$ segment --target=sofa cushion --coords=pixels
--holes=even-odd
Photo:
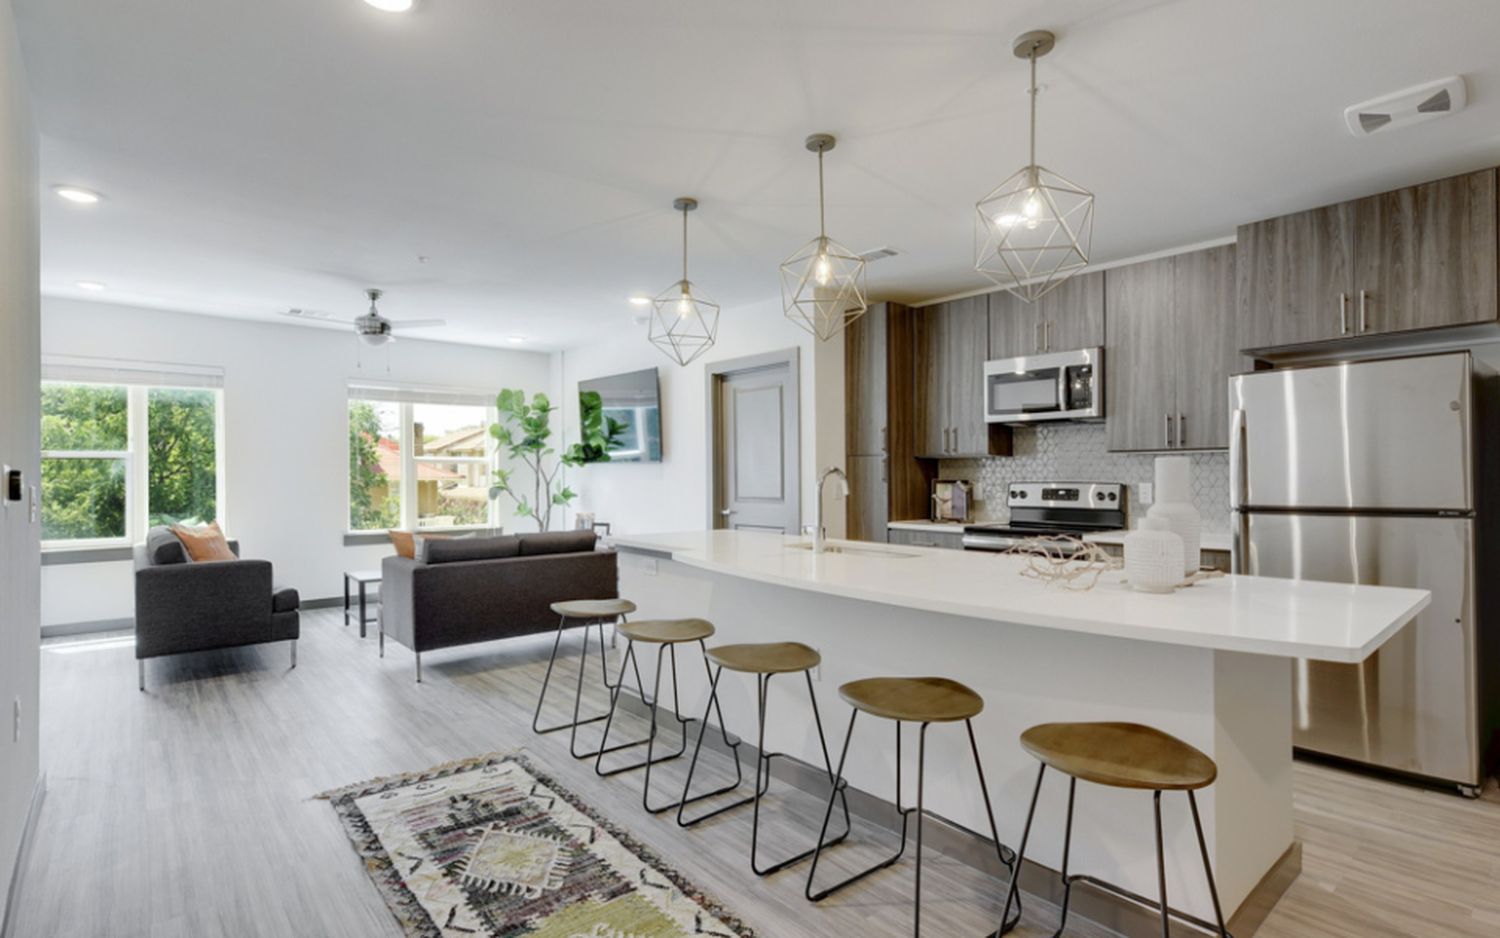
[[[526,534],[520,535],[520,554],[525,555],[590,552],[594,550],[597,542],[597,533],[591,531],[570,531]]]
[[[502,559],[519,556],[522,552],[520,539],[514,535],[495,537],[476,537],[441,539],[428,539],[422,536],[417,539],[420,546],[418,561],[429,564],[436,564],[466,561]]]
[[[146,536],[145,547],[147,559],[151,565],[166,565],[188,563],[189,558],[183,543],[167,526],[152,527]]]
[[[280,613],[299,610],[300,602],[299,592],[294,588],[286,587],[273,587],[272,604],[272,613]]]
[[[389,537],[399,556],[409,559],[415,559],[415,544],[416,532],[392,529],[387,532]],[[438,539],[446,537],[446,535],[432,534],[420,535],[429,539]]]

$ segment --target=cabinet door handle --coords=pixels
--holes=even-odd
[[[888,434],[887,427],[881,427],[881,452],[888,452]]]
[[[1043,349],[1042,324],[1039,320],[1035,325],[1034,334],[1034,351],[1040,353]]]
[[[1164,414],[1164,448],[1172,448],[1172,418],[1171,414]]]
[[[885,484],[888,480],[888,459],[882,455],[881,460],[881,482]]]
[[[1180,413],[1177,416],[1177,431],[1176,442],[1179,449],[1185,445],[1185,416]]]
[[[1052,322],[1047,320],[1044,324],[1044,329],[1043,333],[1044,337],[1044,351],[1050,352],[1051,346],[1051,342]]]
[[[1367,304],[1367,290],[1361,289],[1358,296],[1359,303],[1358,310],[1359,333],[1365,333],[1368,329]]]
[[[1349,334],[1348,316],[1348,297],[1346,292],[1340,292],[1339,297],[1339,303],[1341,330],[1341,334],[1345,335]]]

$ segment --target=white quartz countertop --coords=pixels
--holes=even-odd
[[[1075,591],[1021,576],[1025,560],[1011,555],[856,542],[830,541],[853,552],[816,554],[796,547],[807,539],[771,534],[720,530],[613,537],[618,549],[666,556],[689,567],[769,584],[936,613],[1129,639],[1333,662],[1358,662],[1368,657],[1429,603],[1432,594],[1422,590],[1239,576],[1216,577],[1167,595],[1130,591],[1119,572],[1106,573],[1093,590]]]
[[[964,523],[954,522],[943,522],[928,520],[902,520],[888,522],[888,529],[928,532],[935,532],[949,534],[962,534],[965,527]]]
[[[1203,532],[1200,537],[1200,548],[1204,550],[1222,552],[1227,553],[1231,551],[1231,537],[1228,533],[1218,532]],[[1131,531],[1123,530],[1087,534],[1083,540],[1114,546],[1123,546],[1124,539]]]

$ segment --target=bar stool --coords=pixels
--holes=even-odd
[[[678,809],[677,821],[684,829],[748,804],[753,804],[750,867],[757,875],[766,876],[791,866],[812,855],[815,847],[763,868],[758,860],[758,839],[761,799],[769,788],[771,759],[786,757],[785,753],[766,753],[765,746],[767,700],[770,681],[774,675],[803,673],[827,774],[831,785],[836,781],[812,682],[812,670],[822,662],[819,653],[805,644],[793,642],[774,643],[725,645],[707,649],[707,660],[717,668],[712,672],[709,703],[706,708]],[[732,786],[704,796],[688,797],[706,734],[710,709],[718,705],[717,693],[720,680],[725,669],[735,672],[757,675],[758,729],[755,785],[750,795],[691,819],[684,818],[686,806],[714,794],[723,794],[738,788],[742,780],[741,766],[736,759],[736,781]],[[850,816],[845,792],[837,791],[843,803],[844,832],[824,846],[832,846],[846,838],[850,830]]]
[[[604,630],[605,623],[617,623],[636,610],[636,605],[627,599],[609,599],[564,601],[551,604],[550,609],[561,618],[533,719],[533,731],[540,735],[570,730],[569,752],[578,759],[594,757],[596,752],[578,753],[576,747],[577,727],[606,719],[607,713],[580,719],[582,689],[585,681],[591,628],[598,627],[601,673],[604,687],[611,692],[624,676],[623,661],[619,679],[612,683],[609,676]],[[572,721],[542,728],[540,720],[563,635],[571,623],[583,623],[584,635],[580,656]],[[637,683],[642,683],[637,668]]]
[[[835,777],[834,792],[830,797],[808,877],[805,896],[814,903],[897,862],[904,853],[908,821],[912,813],[917,815],[913,935],[920,936],[922,851],[924,805],[925,738],[931,723],[965,723],[993,840],[1001,863],[1011,870],[1012,893],[1016,883],[1019,864],[1015,855],[1001,844],[971,720],[983,710],[984,701],[976,692],[956,681],[940,677],[878,677],[853,681],[840,687],[840,696],[854,708]],[[815,875],[832,813],[835,796],[847,788],[843,773],[856,721],[861,712],[896,722],[896,807],[902,822],[900,847],[893,856],[822,890],[814,891]],[[904,721],[920,724],[917,774],[917,802],[913,808],[901,807],[901,726]],[[1002,924],[999,934],[1007,933],[1020,919],[1020,906],[1018,901],[1016,918]]]
[[[676,645],[696,642],[704,655],[705,672],[712,678],[705,641],[715,633],[714,625],[702,619],[689,618],[674,620],[645,620],[619,624],[615,632],[626,640],[626,650],[621,663],[621,679],[615,684],[599,750],[595,754],[595,772],[603,778],[642,768],[646,769],[642,797],[643,808],[649,813],[659,814],[679,806],[678,802],[657,806],[651,804],[651,769],[653,765],[679,758],[686,752],[688,727],[693,720],[681,714],[677,668]],[[636,668],[639,683],[636,643],[657,645],[657,665],[650,705],[650,730],[645,739],[610,746],[608,742],[622,687],[626,663]],[[659,731],[658,721],[662,674],[667,656],[670,655],[673,697],[672,715],[679,726],[681,739],[677,752],[661,756],[655,756],[655,741]],[[604,755],[642,745],[647,747],[645,759],[606,770],[602,766]],[[738,765],[738,742],[730,738],[716,701],[710,700],[711,708],[719,713],[719,723],[724,741],[733,751]],[[698,796],[695,801],[731,790],[736,786]]]
[[[1041,763],[1019,850],[1023,858],[1045,771],[1050,767],[1070,777],[1062,868],[1064,888],[1060,923],[1054,938],[1061,935],[1066,923],[1071,885],[1079,880],[1161,913],[1162,938],[1169,937],[1171,916],[1224,938],[1228,938],[1194,792],[1214,783],[1218,769],[1211,758],[1190,745],[1152,727],[1132,723],[1098,722],[1094,723],[1052,723],[1033,727],[1021,734],[1021,745]],[[1153,791],[1159,898],[1156,902],[1094,877],[1068,873],[1075,789],[1079,779],[1110,787]],[[1162,825],[1161,798],[1163,791],[1186,791],[1216,916],[1216,925],[1168,907]],[[1017,888],[1013,878],[1006,905],[1006,913]]]

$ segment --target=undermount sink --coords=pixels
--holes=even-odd
[[[824,553],[844,554],[880,557],[895,559],[907,559],[921,556],[917,554],[896,551],[874,547],[868,548],[829,544],[824,546]],[[800,542],[787,545],[787,549],[812,551],[814,545],[809,542]]]

